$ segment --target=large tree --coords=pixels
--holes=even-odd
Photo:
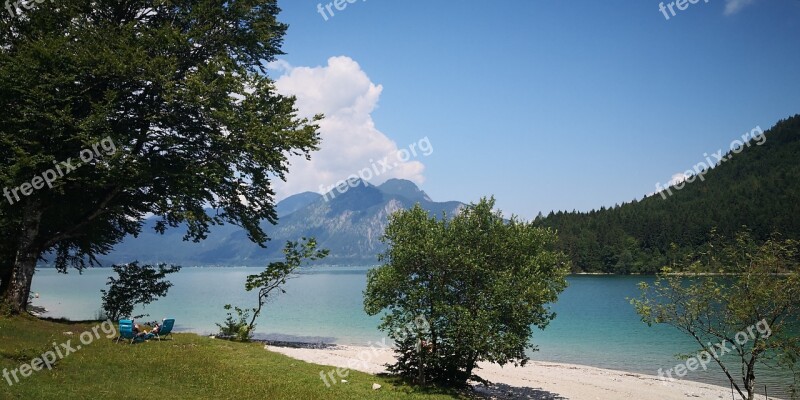
[[[262,245],[269,239],[259,226],[261,221],[275,222],[273,179],[284,179],[290,155],[308,156],[319,144],[317,117],[310,121],[297,117],[294,98],[277,94],[264,66],[282,52],[280,48],[287,26],[279,22],[276,0],[113,0],[92,2],[65,0],[56,2],[29,2],[13,16],[0,12],[0,156],[0,186],[13,190],[60,166],[64,174],[42,188],[3,198],[0,204],[0,287],[4,301],[15,313],[25,309],[36,262],[49,253],[63,272],[70,266],[84,268],[128,234],[139,234],[144,216],[152,214],[160,218],[155,228],[160,231],[186,223],[186,240],[203,240],[213,224],[231,223],[244,227],[253,241]],[[82,149],[100,149],[93,160],[69,171],[63,162],[78,163]]]
[[[369,272],[364,302],[366,312],[372,316],[386,311],[381,327],[395,340],[399,355],[397,363],[390,370],[422,381],[462,387],[470,379],[480,379],[472,373],[479,361],[525,365],[528,360],[527,350],[537,349],[530,341],[533,326],[543,329],[555,315],[548,307],[566,286],[567,267],[563,254],[552,251],[556,238],[555,232],[516,219],[505,220],[500,212],[494,212],[494,198],[467,206],[451,219],[432,217],[418,205],[412,209],[392,214],[384,238],[390,247],[382,257],[386,264]],[[416,322],[423,318],[428,321],[424,328]]]

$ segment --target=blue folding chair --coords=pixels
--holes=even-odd
[[[118,343],[121,339],[130,340],[130,344],[133,344],[134,342],[143,341],[143,337],[133,331],[134,325],[132,320],[119,320],[119,335],[116,341]]]
[[[163,319],[163,320],[161,325],[156,333],[151,333],[154,337],[160,341],[163,337],[165,340],[168,335],[170,340],[174,340],[172,332],[174,325],[175,319],[171,318]]]

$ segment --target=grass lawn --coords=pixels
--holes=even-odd
[[[12,386],[0,375],[0,399],[137,399],[148,398],[245,399],[443,399],[463,398],[456,393],[414,388],[388,377],[378,377],[354,371],[346,378],[349,382],[327,388],[319,376],[320,371],[328,371],[332,368],[303,362],[264,350],[263,345],[255,343],[236,343],[190,334],[176,334],[173,341],[152,341],[131,345],[115,342],[99,329],[100,338],[82,346],[79,336],[82,332],[89,331],[100,323],[64,323],[40,320],[29,316],[11,318],[0,317],[0,371],[16,369],[55,347],[69,341],[72,348],[82,347],[57,362],[51,371],[45,368],[26,377],[20,377],[17,384],[11,376]],[[372,390],[373,382],[383,386],[380,390]]]

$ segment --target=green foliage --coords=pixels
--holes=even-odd
[[[395,341],[398,352],[398,361],[390,370],[423,383],[432,382],[448,386],[463,386],[469,378],[478,379],[472,372],[477,363],[483,361],[524,365],[528,360],[526,349],[536,349],[529,341],[533,325],[543,330],[554,316],[547,305],[556,301],[558,295],[566,286],[567,266],[563,255],[551,250],[556,238],[552,231],[535,227],[514,217],[506,222],[500,212],[493,212],[494,198],[467,206],[451,219],[429,217],[427,212],[417,205],[413,209],[400,211],[391,216],[383,239],[390,247],[380,258],[386,264],[370,271],[364,300],[365,310],[370,316],[386,312],[380,326]],[[427,322],[424,327],[417,323],[422,316]]]
[[[109,290],[102,290],[102,310],[106,317],[113,321],[117,321],[123,317],[141,318],[148,314],[135,316],[131,315],[136,305],[147,305],[166,295],[169,289],[173,284],[165,279],[167,275],[178,272],[181,268],[180,266],[161,264],[157,266],[149,265],[140,265],[137,261],[129,264],[114,265],[113,269],[119,277],[108,277]]]
[[[748,231],[743,231],[729,241],[712,233],[713,240],[705,246],[705,250],[688,260],[684,272],[676,274],[669,266],[661,272],[653,286],[641,282],[641,298],[630,300],[646,324],[667,324],[675,327],[694,338],[700,347],[699,352],[706,351],[711,355],[743,399],[753,399],[755,391],[756,365],[794,371],[795,383],[800,377],[797,372],[800,343],[800,276],[797,241],[774,235],[760,246]],[[716,357],[713,345],[723,343],[734,349],[734,360]],[[737,339],[737,334],[759,324],[770,328],[758,330],[745,344]]]
[[[7,283],[20,253],[27,256],[29,272],[38,256],[51,251],[60,270],[87,267],[127,235],[140,233],[144,216],[152,214],[160,218],[155,228],[159,232],[182,225],[187,227],[185,240],[203,241],[212,225],[229,223],[243,227],[252,241],[262,245],[269,239],[260,225],[264,221],[275,223],[273,179],[285,179],[291,155],[308,156],[319,144],[317,120],[322,116],[306,119],[298,117],[294,98],[278,94],[264,67],[278,55],[287,26],[276,19],[280,10],[276,0],[216,0],[103,2],[64,0],[54,4],[37,4],[20,18],[0,17],[0,156],[0,187],[14,188],[51,169],[57,161],[77,161],[80,152],[109,137],[118,151],[98,158],[55,180],[52,187],[40,189],[12,204],[0,202],[0,292],[8,293]],[[31,278],[23,274],[17,285],[28,286],[14,292],[27,294]]]
[[[714,228],[731,241],[743,225],[751,226],[753,237],[760,242],[766,241],[774,231],[790,239],[800,239],[800,186],[800,164],[796,162],[800,154],[800,114],[779,122],[765,133],[767,140],[760,146],[755,144],[705,174],[704,181],[697,180],[688,184],[681,190],[672,189],[672,195],[664,199],[658,194],[618,206],[587,212],[555,212],[535,221],[536,225],[556,229],[559,237],[558,248],[570,257],[575,272],[612,273],[657,273],[662,266],[672,264],[688,255],[699,253],[711,238],[709,233]]]
[[[226,319],[222,324],[218,323],[216,325],[220,328],[219,336],[245,342],[250,340],[252,336],[252,332],[255,326],[248,323],[249,314],[250,310],[244,310],[238,307],[233,307],[229,304],[224,306],[224,309],[228,311],[226,314]],[[232,307],[236,314],[236,318],[231,311]]]
[[[297,270],[307,261],[315,261],[324,259],[330,251],[317,249],[317,241],[313,238],[303,238],[300,242],[287,242],[283,250],[285,261],[271,262],[262,273],[247,276],[245,289],[249,292],[257,289],[257,306],[251,310],[243,311],[239,307],[235,307],[239,319],[232,326],[229,321],[233,321],[230,311],[224,325],[229,328],[235,327],[237,332],[244,331],[236,335],[249,339],[254,331],[256,325],[255,321],[261,313],[264,306],[273,294],[285,293],[283,287],[288,280],[297,276]],[[252,311],[252,319],[242,327],[242,322],[246,321],[250,311]],[[231,306],[226,304],[225,309],[230,310]],[[223,325],[217,324],[222,329]]]

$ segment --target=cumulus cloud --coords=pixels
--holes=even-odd
[[[755,0],[725,0],[725,6],[724,15],[732,15],[738,12],[745,7],[755,2]]]
[[[347,56],[331,57],[325,66],[309,67],[294,67],[283,61],[269,63],[268,68],[283,74],[275,80],[277,91],[282,94],[296,96],[299,113],[304,117],[310,117],[316,114],[325,114],[325,119],[320,122],[321,150],[313,153],[310,162],[301,157],[292,157],[287,182],[276,182],[275,187],[279,199],[304,191],[322,192],[337,182],[368,168],[379,172],[366,180],[374,184],[379,184],[390,178],[408,179],[419,184],[423,182],[424,165],[418,160],[398,156],[398,152],[408,148],[411,143],[398,145],[376,127],[371,115],[377,106],[383,87],[373,83],[357,62]],[[388,156],[388,171],[385,167],[373,168]]]
[[[689,176],[688,176],[684,173],[675,173],[677,174],[673,174],[671,179],[668,183],[669,186],[672,186],[680,184],[680,183],[685,181]]]

